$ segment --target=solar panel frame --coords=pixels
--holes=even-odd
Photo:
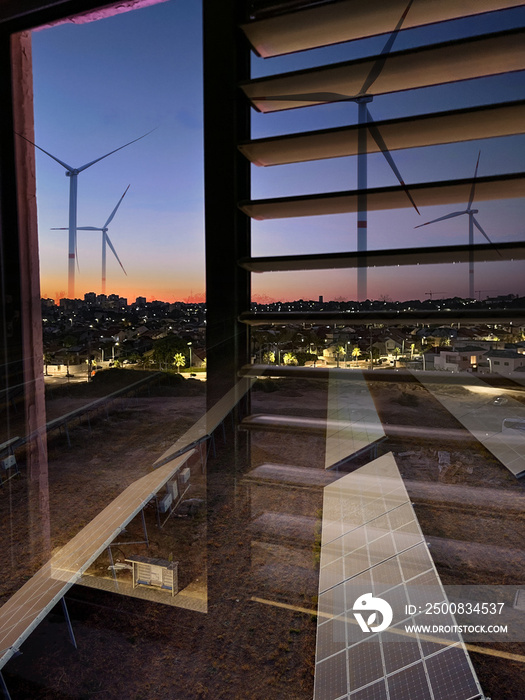
[[[430,600],[441,602],[447,599],[393,456],[390,452],[324,488],[324,502],[328,509],[328,519],[323,516],[319,597],[319,607],[314,700],[383,700],[466,700],[484,696],[460,635],[453,631],[439,637],[407,631],[406,626],[425,622],[423,605]],[[369,593],[388,602],[397,614],[393,625],[381,632],[364,633],[353,615],[355,600]],[[433,615],[431,623],[453,629],[456,623],[452,614]],[[446,672],[442,661],[451,659],[451,665]],[[416,613],[410,616],[408,605],[416,606]],[[454,688],[454,695],[448,698],[445,693]],[[346,695],[341,681],[346,676]]]

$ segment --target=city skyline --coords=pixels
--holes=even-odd
[[[466,302],[469,298],[458,296],[448,296],[436,291],[425,292],[425,299],[408,298],[404,299],[393,299],[386,294],[376,299],[370,299],[365,302],[359,302],[355,299],[346,299],[340,296],[331,298],[320,294],[316,296],[285,299],[274,298],[264,294],[256,294],[252,296],[252,302],[260,305],[281,304],[290,304],[302,302],[323,303],[353,303],[357,304],[370,302],[375,303],[404,304],[416,301],[422,303],[426,301],[437,301],[457,299]],[[129,297],[114,291],[103,293],[88,291],[77,297],[72,301],[97,301],[104,299],[111,300],[124,299],[128,306],[135,304],[139,299],[144,300],[148,303],[157,302],[172,304],[178,303],[191,304],[201,304],[206,302],[205,294],[195,294],[191,291],[187,297],[178,299],[159,299],[155,297],[148,297],[143,294],[134,295]],[[525,298],[511,293],[507,294],[489,294],[480,290],[476,295],[474,300],[479,302],[488,301],[494,299]],[[58,298],[42,294],[42,300],[52,299],[58,307],[60,300],[71,301],[67,296],[63,295]]]
[[[88,162],[157,127],[151,135],[85,172],[79,180],[78,227],[104,220],[128,183],[131,187],[112,226],[111,237],[129,276],[125,278],[116,260],[108,260],[108,288],[118,288],[123,296],[173,300],[204,296],[204,271],[201,18],[200,3],[178,0],[82,25],[65,24],[33,33],[35,113],[35,143],[67,162]],[[392,152],[406,183],[471,176],[480,150],[479,176],[522,170],[525,151],[525,136],[508,137]],[[355,250],[355,215],[326,216],[252,222],[252,250],[254,255],[316,253]],[[37,188],[41,257],[41,295],[56,298],[67,286],[67,245],[65,232],[53,232],[49,229],[67,225],[67,186],[61,166],[37,151]],[[525,92],[525,75],[517,73],[439,88],[411,90],[401,95],[380,96],[372,103],[375,120],[486,103],[493,99],[515,99]],[[355,157],[264,168],[252,167],[252,199],[355,188]],[[466,227],[454,220],[417,230],[416,225],[447,214],[451,207],[424,207],[420,217],[408,207],[401,210],[369,213],[369,249],[467,243]],[[424,299],[433,288],[446,296],[468,296],[468,264],[368,269],[368,298]],[[252,275],[253,298],[289,300],[304,298],[356,298],[356,270],[326,270]],[[356,123],[356,105],[340,103],[266,115],[253,113],[252,137]],[[334,61],[380,52],[384,37],[273,59],[252,58],[252,76],[284,72],[314,64],[324,52]],[[522,240],[525,203],[521,198],[497,201],[475,201],[484,230],[494,242]],[[525,294],[521,261],[476,264],[475,294]],[[77,297],[92,289],[100,290],[100,234],[78,231]],[[443,39],[449,32],[448,22],[399,34],[395,49]],[[394,177],[380,153],[369,156],[369,182],[373,187],[395,184]],[[500,12],[497,30],[516,26],[525,19],[524,9]],[[487,26],[482,16],[454,23],[462,31],[479,32]],[[174,42],[172,27],[178,28]]]

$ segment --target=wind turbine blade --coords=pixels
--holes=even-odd
[[[46,151],[28,139],[24,136],[17,132],[15,132],[17,135],[47,155],[65,168],[67,171],[72,172],[74,169],[66,163],[55,156]]]
[[[130,186],[129,184],[121,197],[118,202],[107,221],[105,223],[103,228],[107,228],[110,222],[111,222],[115,215],[120,205]]]
[[[94,164],[104,159],[122,149],[142,139],[157,129],[156,128],[139,137],[108,153],[80,167],[77,170],[79,173],[90,167]]]
[[[476,181],[481,151],[479,151],[473,180],[471,188],[471,190],[467,208],[470,209],[474,199]]]
[[[62,227],[58,228],[52,228],[49,230],[69,230],[69,228],[67,227]]]
[[[77,227],[77,232],[78,230],[91,231],[101,231],[105,230],[103,228],[93,227]]]
[[[435,219],[416,226],[413,228],[417,228],[431,224],[441,221],[459,216],[468,213],[467,211],[462,211],[458,212],[454,212],[452,213]]]
[[[106,232],[106,241],[116,258],[125,274],[127,275],[127,273],[119,258],[113,245],[109,237]]]
[[[320,102],[333,102],[348,101],[354,99],[351,96],[334,92],[314,92],[310,93],[303,93],[284,95],[279,95],[259,96],[250,98],[254,101],[286,101],[309,102],[317,103]]]
[[[494,243],[488,236],[474,216],[472,214],[472,218],[474,226],[478,229],[489,243],[493,246],[500,256],[501,257],[502,257],[500,252],[497,247]]]
[[[367,125],[370,132],[375,141],[395,175],[415,210],[420,215],[419,210],[404,181],[385,143],[379,130],[375,124],[368,109],[367,110]]]
[[[369,73],[358,95],[365,95],[375,81],[376,81],[383,69],[388,56],[413,2],[413,0],[409,0],[408,4],[403,13],[395,28],[389,37],[381,53]]]

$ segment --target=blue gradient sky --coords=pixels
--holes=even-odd
[[[126,278],[109,252],[107,290],[132,298],[138,295],[167,300],[201,298],[204,288],[201,14],[199,1],[173,0],[156,6],[84,25],[64,25],[33,33],[33,43],[36,143],[71,165],[80,166],[157,126],[157,131],[79,175],[78,225],[102,226],[128,184],[132,185],[108,232],[128,273]],[[481,148],[479,175],[525,170],[525,136],[394,152],[396,163],[407,183],[471,176]],[[68,226],[68,181],[59,165],[37,151],[37,189],[41,251],[42,293],[51,297],[67,288],[67,231],[49,231],[52,226]],[[376,98],[369,108],[375,120],[524,97],[525,73],[520,73]],[[355,249],[355,215],[340,215],[253,223],[252,242],[254,255],[327,252]],[[425,207],[420,218],[412,209],[369,213],[369,248],[465,243],[468,237],[466,216],[414,231],[416,225],[462,207]],[[339,159],[253,170],[253,198],[355,188],[356,158]],[[424,299],[430,289],[447,296],[468,294],[466,265],[370,270],[368,278],[369,298]],[[254,299],[355,298],[356,280],[353,271],[324,271],[311,273],[278,273],[253,276]],[[253,137],[356,123],[357,110],[354,104],[343,103],[268,115],[253,114]],[[399,34],[394,49],[525,24],[525,10],[498,12],[498,21],[483,16]],[[253,60],[253,77],[291,70],[326,61],[338,61],[380,52],[386,39],[378,38],[281,58]],[[493,241],[521,240],[525,230],[525,199],[478,203],[478,219]],[[476,266],[476,288],[481,295],[525,292],[523,263],[497,263]],[[79,272],[76,281],[76,296],[100,289],[100,232],[78,232]],[[397,184],[382,154],[369,156],[369,183],[373,186]]]

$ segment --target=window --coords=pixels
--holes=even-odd
[[[56,549],[50,564],[53,586],[78,582],[65,596],[81,653],[67,652],[66,609],[54,611],[36,630],[0,646],[1,671],[13,697],[103,696],[110,700],[122,697],[123,677],[130,696],[203,697],[245,697],[247,692],[266,699],[365,696],[369,691],[396,700],[419,686],[427,696],[498,697],[501,688],[516,698],[524,685],[514,646],[492,639],[452,638],[450,649],[419,638],[399,656],[388,648],[404,621],[368,637],[387,607],[364,613],[369,597],[382,597],[396,615],[404,613],[418,576],[451,602],[458,593],[505,582],[507,610],[520,596],[508,593],[524,545],[515,524],[520,515],[524,452],[518,423],[524,418],[521,385],[500,382],[488,363],[477,372],[437,372],[440,353],[431,349],[409,364],[403,352],[386,368],[374,353],[395,327],[396,346],[408,348],[435,333],[435,345],[470,325],[508,331],[520,325],[520,300],[479,304],[467,275],[471,250],[457,227],[413,229],[415,213],[371,134],[367,137],[369,250],[356,249],[357,212],[325,210],[354,200],[356,153],[343,151],[362,130],[354,103],[282,108],[266,98],[347,89],[325,83],[338,62],[359,67],[381,51],[393,28],[390,14],[354,2],[243,2],[204,0],[205,159],[208,297],[206,311],[195,303],[188,320],[182,307],[147,306],[147,296],[134,294],[139,338],[160,342],[156,363],[174,365],[171,374],[150,372],[133,396],[120,386],[104,391],[86,412],[86,397],[70,383],[45,417],[56,429],[48,441],[22,417],[25,385],[28,421],[42,409],[42,348],[33,342],[31,306],[20,303],[20,286],[28,301],[32,240],[13,253],[14,240],[1,239],[5,284],[1,322],[10,335],[2,347],[6,391],[2,417],[13,438],[35,437],[28,443],[2,445],[0,502],[3,562],[0,613],[35,582],[27,568]],[[478,149],[482,146],[475,205],[505,223],[514,240],[476,245],[475,275],[487,288],[505,282],[514,291],[523,285],[521,232],[523,176],[517,154],[522,143],[522,8],[506,10],[494,0],[496,12],[464,17],[464,3],[445,18],[438,2],[408,18],[394,51],[402,61],[414,51],[426,61],[408,60],[400,75],[417,65],[422,76],[436,75],[430,50],[447,59],[457,50],[454,70],[466,70],[473,45],[484,41],[476,66],[492,71],[493,53],[517,43],[501,60],[516,61],[503,76],[457,76],[456,83],[381,92],[377,81],[371,112],[412,192],[422,194],[429,223],[468,203]],[[5,230],[36,231],[33,190],[27,185],[31,150],[2,130],[1,216]],[[193,338],[181,349],[164,342],[168,323],[199,327],[207,321],[207,395],[177,372],[199,357]],[[8,33],[54,19],[73,6],[68,0],[55,11],[50,2],[8,21]],[[107,304],[94,314],[94,327],[111,324],[126,296],[108,288]],[[117,326],[100,362],[118,361],[130,327]],[[310,167],[308,159],[335,138],[334,169],[326,178],[323,163]],[[172,232],[183,265],[192,241],[185,226]],[[157,227],[144,227],[144,265],[155,252]],[[274,153],[275,166],[251,174],[251,162]],[[353,302],[363,270],[371,299]],[[99,525],[107,535],[90,551],[96,537],[74,538]],[[268,63],[251,56],[239,24],[259,56],[277,53]],[[171,20],[163,27],[173,44],[180,27]],[[0,79],[5,87],[9,67],[4,46]],[[392,194],[404,205],[388,209],[381,197]],[[305,206],[311,215],[274,218]],[[116,226],[131,194],[131,187],[111,224]],[[16,146],[19,165],[17,192],[12,154]],[[411,301],[400,301],[404,289],[417,290]],[[300,83],[322,74],[321,87]],[[514,557],[502,563],[501,542]],[[38,349],[38,364],[22,346]],[[250,302],[278,295],[276,304]],[[425,144],[411,142],[423,127]],[[56,322],[46,303],[46,326]],[[26,654],[14,657],[23,636]],[[250,100],[262,110],[250,116]],[[183,4],[167,2],[162,13]],[[70,345],[65,357],[82,353]],[[109,91],[118,87],[103,74]],[[42,686],[32,683],[37,668]],[[151,202],[151,215],[163,205]],[[135,143],[124,154],[139,153]]]

